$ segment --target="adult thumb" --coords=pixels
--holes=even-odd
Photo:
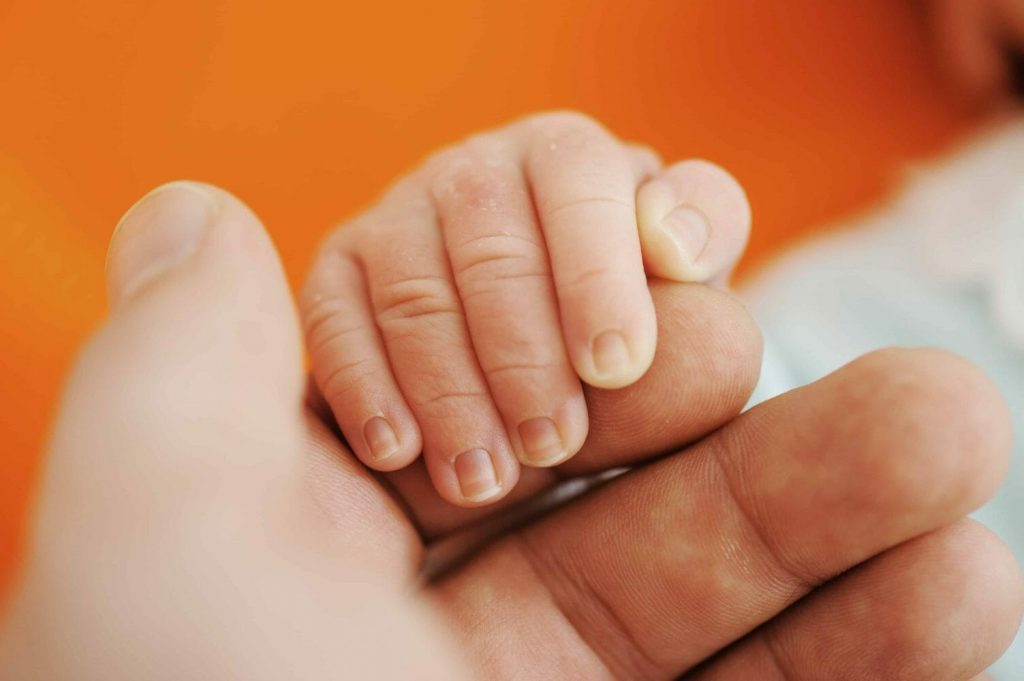
[[[273,245],[256,216],[233,196],[209,185],[177,181],[158,188],[141,199],[124,215],[112,238],[106,264],[111,315],[83,352],[66,390],[51,447],[50,485],[89,496],[87,507],[95,513],[104,489],[123,502],[124,486],[143,486],[149,500],[176,499],[186,485],[190,496],[204,490],[216,495],[229,488],[246,488],[263,495],[268,486],[300,477],[298,450],[301,440],[299,413],[303,383],[300,338],[291,296]]]
[[[75,367],[56,422],[24,578],[0,643],[0,664],[6,679],[323,678],[351,673],[360,678],[452,678],[453,659],[442,658],[440,636],[414,600],[364,566],[336,538],[336,530],[309,504],[303,482],[302,368],[298,324],[283,273],[271,243],[256,217],[241,203],[220,189],[192,183],[173,183],[148,194],[124,216],[111,242],[108,263],[111,315],[86,348]],[[388,656],[397,644],[405,654]]]

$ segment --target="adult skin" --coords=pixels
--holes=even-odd
[[[647,376],[628,390],[587,394],[593,425],[587,447],[560,474],[593,472],[630,463],[637,469],[501,537],[427,585],[418,576],[426,544],[469,528],[482,512],[439,507],[419,468],[382,484],[357,463],[305,398],[302,356],[293,304],[272,245],[256,217],[235,198],[210,186],[178,183],[151,194],[127,215],[113,239],[109,259],[111,317],[84,350],[69,380],[54,430],[28,561],[0,642],[0,665],[9,679],[351,678],[414,679],[672,679],[968,679],[982,672],[1011,641],[1022,611],[1022,585],[1017,565],[1000,540],[963,517],[993,494],[1006,467],[1010,438],[1007,414],[997,393],[976,370],[954,357],[930,350],[880,352],[737,417],[759,372],[760,338],[741,308],[724,294],[696,285],[655,285],[660,331],[658,357]],[[555,479],[551,471],[537,471],[519,494],[538,493]]]

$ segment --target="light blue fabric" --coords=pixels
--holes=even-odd
[[[990,376],[1011,406],[1015,430],[1014,453],[1007,481],[995,499],[975,516],[1005,539],[1024,564],[1024,372],[1024,143],[1024,122],[994,132],[957,153],[940,166],[919,173],[895,203],[837,233],[796,249],[740,291],[766,335],[766,355],[761,380],[754,398],[754,403],[817,379],[866,352],[886,346],[938,346],[967,357]],[[1024,679],[1024,637],[1020,637],[992,671],[998,680]]]

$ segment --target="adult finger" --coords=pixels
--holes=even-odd
[[[973,521],[965,520],[905,543],[869,561],[822,588],[688,676],[687,681],[708,681],[747,678],[807,681],[826,678],[836,681],[870,679],[904,679],[908,681],[969,680],[992,664],[1011,642],[1020,622],[1024,594],[1019,567],[1008,547],[988,530]]]
[[[822,583],[897,544],[957,520],[991,496],[1005,471],[1010,443],[1009,418],[999,395],[981,374],[961,360],[937,351],[888,351],[867,356],[819,382],[756,407],[686,452],[634,471],[498,545],[440,585],[439,598],[475,622],[477,635],[465,638],[468,647],[492,626],[501,628],[507,650],[521,650],[538,639],[552,642],[546,663],[567,665],[570,654],[594,673],[627,678],[672,678],[753,630]],[[502,651],[491,651],[488,659],[500,666]],[[504,600],[512,588],[518,596]]]

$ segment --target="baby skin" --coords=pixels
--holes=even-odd
[[[617,389],[640,380],[654,357],[658,329],[647,277],[723,286],[745,246],[751,214],[742,188],[725,170],[703,160],[687,160],[665,167],[651,150],[620,141],[597,122],[577,113],[555,112],[532,116],[437,153],[389,190],[379,205],[330,234],[320,249],[299,301],[314,378],[349,445],[365,465],[381,472],[402,469],[421,455],[439,496],[460,507],[482,506],[499,500],[515,487],[521,466],[554,467],[578,453],[588,434],[588,416],[584,388]]]

